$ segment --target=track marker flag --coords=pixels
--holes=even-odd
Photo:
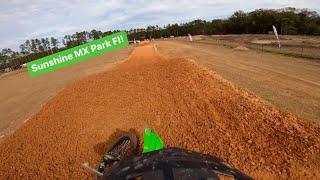
[[[281,47],[281,46],[279,38],[276,27],[274,26],[272,26],[273,28],[274,33],[276,36],[278,43],[280,49]]]
[[[188,34],[189,40],[192,41],[193,41],[191,34]]]

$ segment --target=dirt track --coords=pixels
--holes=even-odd
[[[118,64],[109,71],[80,80],[65,89],[52,99],[36,114],[19,129],[0,144],[0,173],[2,178],[6,179],[11,178],[16,179],[20,177],[38,179],[45,177],[50,178],[71,179],[93,177],[93,175],[82,168],[81,164],[86,161],[92,162],[96,165],[103,150],[108,143],[114,132],[127,131],[132,128],[141,134],[145,127],[150,127],[158,133],[166,145],[184,148],[219,156],[243,171],[257,178],[287,178],[320,179],[320,157],[320,127],[316,124],[299,120],[289,114],[275,110],[267,106],[254,96],[240,90],[211,71],[187,59],[180,58],[168,59],[158,55],[153,45],[146,45],[135,48],[128,60]]]
[[[32,115],[39,111],[44,104],[64,88],[75,81],[93,74],[106,71],[113,63],[128,57],[131,51],[132,47],[128,47],[104,54],[76,64],[33,78],[32,79],[26,69],[21,69],[0,75],[0,142],[2,139],[1,137],[12,133],[26,120]]]
[[[173,58],[178,57],[187,57],[192,59],[210,69],[237,86],[260,97],[265,102],[277,109],[288,111],[302,118],[320,123],[320,63],[318,62],[269,53],[256,51],[252,49],[245,51],[236,50],[235,48],[225,47],[222,45],[216,45],[214,40],[209,39],[196,41],[191,43],[185,40],[157,41],[156,44],[159,52],[167,57]],[[238,36],[233,38],[239,38]]]

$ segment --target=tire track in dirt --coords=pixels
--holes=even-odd
[[[159,55],[153,45],[144,44],[136,47],[128,59],[119,63],[109,71],[91,76],[76,82],[65,89],[52,99],[37,113],[13,134],[0,143],[0,170],[1,178],[6,179],[30,178],[35,179],[51,178],[68,179],[84,179],[94,177],[91,173],[82,168],[81,164],[86,161],[93,162],[95,166],[114,132],[134,130],[140,133],[140,138],[145,127],[150,127],[158,133],[167,146],[178,147],[218,156],[224,159],[246,173],[260,179],[294,178],[315,179],[319,178],[320,158],[319,146],[320,129],[319,125],[309,122],[305,122],[287,113],[273,109],[263,103],[256,97],[237,88],[213,72],[187,59],[181,58],[167,59]]]

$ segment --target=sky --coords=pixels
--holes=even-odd
[[[128,30],[131,28],[144,28],[150,25],[157,25],[162,26],[171,23],[182,23],[191,21],[197,19],[210,20],[220,18],[226,18],[232,15],[236,10],[242,10],[246,12],[261,8],[283,8],[287,7],[306,8],[316,11],[320,14],[320,0],[284,0],[280,1],[262,0],[258,1],[234,0],[217,0],[213,1],[201,0],[195,1],[165,0],[145,1],[139,0],[135,1],[123,0],[97,0],[93,1],[85,0],[24,0],[0,0],[0,50],[4,48],[10,48],[16,51],[19,50],[19,45],[28,39],[37,38],[56,37],[61,43],[61,38],[65,35],[83,31],[90,31],[93,29],[104,31],[119,29],[122,30]]]

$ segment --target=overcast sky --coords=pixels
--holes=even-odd
[[[217,0],[210,2],[202,0],[194,1],[170,1],[164,0],[151,2],[149,1],[139,1],[133,2],[128,0],[124,1],[118,0],[114,1],[110,0],[97,0],[93,1],[87,0],[71,0],[67,1],[53,0],[0,0],[0,49],[8,47],[18,51],[19,44],[30,38],[52,37],[61,38],[65,35],[80,31],[96,29],[103,31],[118,29],[143,28],[149,25],[164,25],[170,23],[181,23],[190,21],[199,18],[206,20],[211,20],[217,18],[225,18],[231,15],[235,10],[251,11],[260,8],[282,8],[286,7],[307,8],[320,12],[320,0],[284,0],[280,1],[264,0],[257,1],[235,0]]]

